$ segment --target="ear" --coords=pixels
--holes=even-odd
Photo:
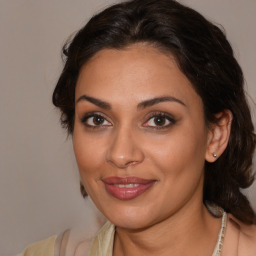
[[[213,162],[223,153],[226,148],[227,147],[230,135],[231,127],[233,116],[230,110],[224,110],[224,111],[217,114],[216,116],[217,122],[211,124],[209,129],[208,136],[207,147],[205,156],[205,160],[208,162]]]

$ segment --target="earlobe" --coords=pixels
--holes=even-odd
[[[217,120],[216,123],[211,124],[211,126],[209,129],[208,138],[208,142],[205,156],[205,160],[208,162],[212,162],[216,161],[217,158],[221,156],[221,155],[225,150],[228,144],[229,139],[231,130],[231,127],[233,116],[230,110],[224,110],[224,111],[217,114],[216,116]]]

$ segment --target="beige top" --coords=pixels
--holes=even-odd
[[[51,256],[55,256],[54,253],[54,248],[57,235],[36,243],[28,247],[23,253],[18,255],[19,256],[44,256],[48,255]]]
[[[55,237],[48,238],[48,239],[37,243],[29,247],[21,254],[19,256],[68,256],[112,256],[113,243],[114,243],[115,226],[108,221],[100,230],[92,241],[88,239],[78,241],[77,238],[70,230],[65,232],[57,238]],[[222,256],[256,256],[256,225],[246,225],[235,219],[232,215],[228,215],[227,226],[222,253]]]

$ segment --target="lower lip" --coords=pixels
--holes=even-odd
[[[140,186],[129,188],[121,188],[111,184],[104,183],[105,185],[106,191],[112,196],[120,200],[130,200],[136,198],[145,192],[155,184],[155,180],[151,182],[146,184],[137,184]]]

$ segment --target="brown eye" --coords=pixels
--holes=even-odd
[[[166,121],[166,117],[158,116],[159,117],[155,117],[154,120],[153,120],[156,126],[164,126],[165,125],[167,120]]]
[[[157,113],[154,115],[150,117],[147,122],[143,124],[143,126],[148,127],[154,128],[157,129],[166,128],[176,123],[176,121],[170,116],[164,113]]]
[[[94,125],[98,126],[96,125],[102,125],[104,122],[104,118],[100,116],[94,116],[92,122],[93,120]]]
[[[111,126],[112,124],[107,120],[106,119],[106,118],[98,114],[89,114],[91,115],[86,115],[81,121],[85,126],[90,127],[100,127]]]

